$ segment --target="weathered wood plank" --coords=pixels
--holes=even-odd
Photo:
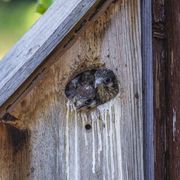
[[[149,180],[153,180],[154,178],[154,132],[153,105],[153,64],[152,59],[153,61],[152,52],[152,1],[150,0],[142,0],[141,7],[141,14],[142,20],[141,18],[142,26],[142,58],[143,80],[143,115],[144,121],[143,121],[144,143],[144,161],[145,179]]]
[[[17,167],[13,168],[3,161],[3,167],[11,173],[4,178],[5,170],[0,171],[0,177],[8,180],[13,178],[13,180],[24,178],[24,172],[27,172],[27,179],[56,179],[70,179],[74,180],[78,179],[102,180],[100,179],[115,180],[144,180],[143,151],[143,124],[142,101],[142,74],[141,41],[140,0],[126,1],[119,1],[112,4],[108,10],[95,22],[88,28],[71,48],[60,58],[61,49],[57,49],[51,57],[56,63],[52,66],[43,79],[23,100],[15,109],[13,113],[18,119],[15,123],[19,128],[27,128],[31,134],[29,141],[29,147],[24,151],[19,150],[18,152],[21,156],[14,160]],[[120,93],[113,101],[103,105],[93,112],[85,115],[77,114],[72,109],[68,114],[67,101],[63,92],[65,86],[68,80],[74,73],[93,66],[103,66],[103,64],[114,71],[117,75],[120,87]],[[92,128],[89,130],[84,129],[87,122]],[[11,151],[1,146],[1,152],[7,152]],[[29,164],[24,166],[26,170],[22,172],[21,167],[25,163]],[[30,160],[22,159],[26,155]],[[9,157],[5,160],[9,163]],[[8,148],[12,147],[9,144]]]
[[[4,58],[2,62],[0,62],[0,109],[1,117],[7,108],[13,105],[29,88],[35,84],[41,74],[45,71],[47,67],[38,68],[44,62],[47,57],[60,42],[60,44],[62,49],[67,49],[69,44],[74,40],[81,30],[94,16],[104,4],[110,4],[111,0],[106,1],[104,0],[71,0],[71,3],[63,0],[59,0],[54,3],[45,14],[40,19],[22,38],[10,51]],[[23,84],[27,80],[29,82],[24,85]],[[7,101],[8,99],[8,104],[4,105]],[[37,71],[34,73],[35,69]],[[8,98],[12,97],[12,99]]]
[[[28,178],[29,168],[30,163],[29,142],[30,138],[29,133],[27,130],[21,130],[21,131],[13,127],[0,123],[0,179],[3,180],[12,180],[16,179],[20,180],[24,180]]]
[[[154,126],[155,160],[155,179],[160,180],[162,180],[167,179],[168,175],[168,171],[167,164],[168,160],[167,147],[167,141],[166,136],[167,132],[167,111],[166,113],[167,107],[167,63],[167,43],[166,22],[167,18],[166,16],[165,1],[159,1],[153,0],[153,63],[154,85]]]
[[[168,44],[168,48],[167,77],[167,93],[166,93],[168,105],[167,103],[167,140],[166,138],[167,144],[167,149],[169,157],[168,165],[167,169],[168,171],[169,179],[175,179],[179,180],[180,179],[180,175],[179,171],[180,167],[180,60],[179,62],[180,56],[179,50],[180,44],[180,21],[179,23],[180,16],[179,11],[180,13],[180,1],[172,0],[168,0],[166,5],[167,19]]]

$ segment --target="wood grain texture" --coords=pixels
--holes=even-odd
[[[46,74],[44,79],[31,91],[15,109],[12,113],[19,119],[13,124],[22,129],[28,129],[29,135],[29,146],[24,151],[19,148],[18,152],[20,155],[14,162],[17,168],[13,168],[6,163],[11,160],[9,156],[6,161],[0,161],[0,167],[7,167],[0,172],[0,176],[3,180],[36,179],[40,180],[49,179],[54,180],[63,179],[82,180],[86,179],[93,180],[144,180],[143,151],[143,124],[142,101],[142,70],[141,47],[141,33],[140,0],[126,1],[119,1],[113,3],[103,15],[89,27],[69,50],[60,58],[61,50],[57,49],[49,58],[53,58],[56,62]],[[88,114],[76,114],[74,110],[67,108],[67,100],[64,95],[64,88],[70,77],[83,69],[105,66],[113,70],[118,78],[120,89],[118,96],[112,101],[100,107],[94,111]],[[7,149],[2,144],[0,148],[2,152],[7,152],[11,151],[11,144],[7,142]],[[87,130],[83,127],[88,123],[92,126],[92,130]],[[5,129],[3,133],[6,139],[8,133]],[[21,168],[23,164],[29,164],[24,166],[23,172]],[[26,171],[27,177],[23,176]],[[11,174],[5,173],[5,170]]]
[[[180,13],[180,3],[179,1],[171,0],[173,1],[168,0],[166,5],[167,15],[167,21],[168,43],[168,60],[167,65],[168,63],[167,74],[167,101],[168,99],[167,110],[168,115],[167,118],[167,149],[169,157],[168,168],[167,166],[169,173],[169,179],[175,179],[180,180],[180,171],[179,173],[180,165],[180,84],[179,86],[180,78],[180,60],[179,62],[180,56],[179,52],[180,42],[180,21],[179,23],[180,16],[179,11]]]
[[[153,106],[153,64],[152,59],[153,61],[152,50],[152,1],[150,0],[142,0],[141,7],[141,14],[142,20],[141,18],[142,26],[142,62],[143,84],[143,115],[144,121],[143,121],[144,143],[144,162],[145,178],[148,180],[153,180],[154,178],[154,124],[153,111],[154,113]]]
[[[16,179],[21,180],[27,179],[29,171],[30,158],[29,155],[29,145],[30,135],[28,131],[29,130],[19,130],[11,126],[0,123],[0,179],[3,180],[5,179],[12,180]]]
[[[167,78],[167,41],[166,22],[167,18],[165,2],[160,0],[160,1],[153,0],[153,5],[153,64],[154,86],[154,132],[155,154],[155,179],[160,180],[168,179],[168,167],[167,169],[168,163],[167,139],[166,133],[167,135]]]
[[[110,4],[111,0],[106,1],[104,0],[71,0],[71,4],[69,1],[60,0],[56,1],[40,19],[21,39],[10,51],[4,58],[0,64],[0,112],[2,117],[4,112],[12,106],[28,89],[36,83],[40,76],[46,69],[48,67],[41,67],[42,64],[57,45],[61,46],[61,49],[65,51],[75,38],[80,32],[83,26],[93,19],[94,15],[96,15],[101,7],[105,4]],[[8,101],[8,104],[4,105],[7,101]]]

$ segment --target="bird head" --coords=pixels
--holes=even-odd
[[[116,81],[116,78],[114,74],[111,70],[107,69],[100,69],[96,71],[95,76],[95,88],[97,88],[101,86],[108,87],[109,87],[109,88],[113,86]]]
[[[96,105],[96,92],[94,88],[92,86],[88,85],[83,85],[85,86],[79,86],[81,87],[77,88],[77,92],[76,96],[74,96],[73,102],[77,110],[86,110],[94,108]]]
[[[119,91],[117,79],[115,75],[112,70],[106,69],[98,69],[95,74],[95,83],[94,85],[96,89],[97,93],[98,100],[100,104],[104,103],[108,101],[117,95]]]

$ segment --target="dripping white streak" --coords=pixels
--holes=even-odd
[[[85,114],[81,114],[82,116],[83,125],[84,131],[84,135],[85,145],[88,146],[87,135],[85,128],[85,124],[87,121],[87,115]]]
[[[74,107],[75,119],[75,179],[78,180],[79,180],[79,172],[78,157],[78,134],[77,119],[77,112],[75,108]]]
[[[105,155],[106,150],[106,146],[104,145],[106,143],[104,142],[106,137],[105,134],[105,130],[103,127],[103,146],[104,144],[103,148],[103,179],[106,180],[106,165],[105,167],[106,160],[104,155]],[[104,124],[105,124],[105,117],[104,110],[99,111],[101,112],[101,118]]]
[[[176,131],[176,112],[173,108],[173,141],[175,141]]]
[[[108,109],[107,104],[105,104],[103,105],[98,107],[100,114],[102,120],[104,125],[105,125],[105,128],[103,128],[103,180],[105,179],[109,179],[109,173],[108,162],[109,164],[108,157],[108,142],[107,127],[107,113]]]
[[[95,173],[95,168],[96,164],[94,163],[96,163],[95,154],[95,118],[93,117],[95,117],[93,113],[91,114],[92,124],[92,136],[93,134],[92,139],[93,139],[92,142],[92,149],[93,147],[92,156],[92,172]]]
[[[70,111],[70,103],[68,100],[67,105],[66,120],[66,170],[67,180],[69,180],[69,125]]]
[[[117,163],[118,165],[118,172],[119,178],[117,179],[122,180],[123,175],[122,172],[122,159],[121,154],[122,156],[121,151],[121,147],[120,132],[120,123],[121,113],[121,109],[119,109],[119,106],[115,105],[114,108],[115,114],[114,112],[115,116],[115,129],[116,139],[117,151],[116,149],[118,161]]]
[[[105,109],[105,113],[104,111],[105,115],[105,133],[106,139],[105,137],[106,151],[106,165],[107,175],[108,179],[110,179],[109,174],[110,176],[109,167],[109,140],[108,125],[108,109]]]
[[[98,161],[100,165],[100,160],[102,148],[102,140],[101,133],[100,124],[100,120],[101,119],[97,118],[96,119],[97,123],[96,121],[97,125],[98,137]]]
[[[60,160],[59,156],[60,152],[59,154],[60,149],[60,145],[62,144],[58,143],[57,151],[56,152],[56,157],[57,155],[56,160],[56,175],[59,175],[59,166]],[[57,141],[60,142],[60,136],[61,132],[59,124],[58,125],[58,133],[57,131],[58,135]],[[66,111],[67,111],[68,105],[68,101],[66,104],[67,109],[66,107]]]
[[[105,123],[105,128],[103,128],[103,145],[104,143],[103,149],[103,153],[105,158],[103,158],[104,162],[104,166],[103,169],[104,173],[103,179],[114,179],[115,177],[115,160],[118,167],[117,170],[119,174],[119,178],[120,180],[122,179],[121,170],[122,172],[121,159],[121,153],[120,138],[120,134],[117,133],[121,132],[120,131],[120,116],[116,117],[115,108],[117,106],[114,106],[115,102],[116,101],[111,101],[108,103],[103,105],[98,108],[100,112],[104,125]],[[117,122],[115,123],[119,125],[119,127],[115,127],[114,123],[112,122]],[[116,156],[118,156],[116,159],[114,157],[114,152],[116,152]],[[117,134],[119,135],[117,141],[116,135]],[[117,111],[118,112],[119,110],[119,105]],[[118,148],[115,147],[118,146]]]
[[[109,110],[109,114],[110,120],[109,118],[110,128],[110,147],[111,161],[111,174],[113,180],[114,178],[114,161],[113,146],[113,135],[112,122],[113,124],[112,120],[113,122],[112,116],[113,116],[111,101],[110,103]]]

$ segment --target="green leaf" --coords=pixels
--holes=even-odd
[[[43,4],[38,4],[36,8],[36,12],[37,12],[41,14],[42,14],[47,10],[46,6],[45,8]]]
[[[43,14],[49,7],[53,2],[53,0],[39,0],[36,8],[36,12],[41,13],[39,14]]]
[[[43,6],[49,7],[53,2],[53,0],[39,0],[39,3],[45,5]]]

